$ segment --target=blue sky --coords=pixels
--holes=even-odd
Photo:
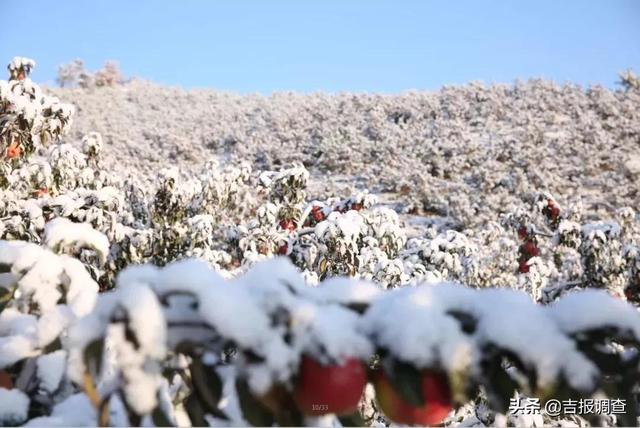
[[[38,62],[33,80],[53,83],[57,65],[82,57],[89,69],[97,69],[108,59],[118,60],[124,73],[166,84],[188,87],[212,87],[224,90],[269,93],[280,90],[311,91],[359,91],[396,92],[414,89],[436,89],[445,84],[457,84],[475,80],[489,82],[510,82],[517,78],[544,77],[560,82],[570,81],[582,84],[597,83],[613,87],[619,71],[630,67],[640,73],[640,0],[554,0],[416,1],[400,0],[237,1],[63,0],[0,0],[0,14],[3,24],[0,35],[0,60],[7,62],[15,55],[30,56]]]

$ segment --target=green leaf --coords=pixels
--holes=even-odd
[[[191,425],[195,427],[209,426],[205,418],[205,412],[201,403],[195,394],[191,394],[185,401],[184,405],[191,422]]]
[[[228,420],[228,417],[219,409],[218,404],[222,395],[223,384],[219,376],[214,367],[203,363],[200,357],[193,357],[191,368],[191,376],[194,389],[200,399],[206,410],[214,416],[221,419]]]
[[[552,392],[552,396],[545,397],[541,397],[542,404],[545,404],[548,399],[555,399],[561,401],[572,399],[577,399],[588,398],[590,394],[585,394],[585,392],[574,389],[568,382],[565,375],[561,374],[556,382],[554,390]]]
[[[47,354],[62,349],[62,344],[60,338],[61,337],[56,337],[53,341],[46,345],[43,351],[44,354]]]
[[[240,407],[241,408],[244,419],[254,426],[272,426],[275,420],[273,414],[261,403],[254,397],[246,381],[246,380],[238,378],[236,381],[236,388],[238,395]]]
[[[489,365],[483,367],[485,375],[488,380],[488,389],[487,393],[492,409],[505,414],[509,408],[510,399],[513,397],[518,385],[516,381],[511,377],[501,365],[500,359],[493,360]]]
[[[412,365],[389,358],[382,365],[386,375],[393,387],[403,399],[406,402],[416,407],[423,406],[425,402],[422,392],[422,375],[420,371]]]
[[[580,417],[584,419],[591,425],[588,426],[598,426],[602,425],[602,415],[601,415],[594,413],[587,413],[585,414],[581,414]],[[626,426],[630,426],[632,425],[628,425]]]
[[[304,425],[303,417],[298,408],[289,390],[283,384],[274,384],[271,388],[268,393],[260,397],[260,401],[272,411],[274,415],[277,426],[300,426]]]
[[[614,376],[621,376],[626,377],[633,374],[638,361],[637,356],[627,362],[623,359],[621,354],[603,351],[603,345],[613,342],[628,346],[638,347],[639,343],[636,341],[632,332],[618,329],[614,327],[604,327],[587,331],[572,336],[576,340],[578,349],[588,358],[593,361],[604,374]]]
[[[338,418],[340,422],[343,427],[362,427],[366,426],[365,422],[359,411],[354,413],[349,415],[339,416]]]
[[[14,289],[9,290],[3,287],[0,287],[0,313],[4,310],[6,306],[10,303],[13,297]]]
[[[346,305],[347,308],[351,310],[360,314],[364,314],[364,312],[368,309],[369,305],[368,303],[363,303],[359,302],[361,303],[350,303]]]
[[[127,400],[127,396],[120,390],[120,396],[126,412],[129,423],[129,426],[137,427],[141,426],[142,420],[142,416],[137,414],[132,408]]]
[[[198,346],[197,345],[196,343],[190,340],[181,340],[175,347],[175,352],[181,354],[191,355],[194,353],[194,349]]]
[[[324,258],[320,260],[318,268],[319,278],[321,279],[325,277],[327,273],[329,265],[328,263],[328,259]]]
[[[625,412],[617,415],[618,423],[619,426],[637,426],[638,408],[636,402],[635,394],[630,391],[619,398],[624,399],[626,404],[625,408]]]
[[[623,371],[624,363],[620,354],[606,353],[593,348],[580,347],[579,349],[600,369],[603,374],[612,375],[620,374]]]
[[[472,315],[462,311],[455,310],[451,310],[446,313],[453,317],[458,321],[463,332],[470,335],[476,331],[477,323],[477,319]]]
[[[169,420],[169,418],[162,409],[161,406],[158,405],[153,411],[151,415],[153,422],[156,427],[171,427],[175,425]]]
[[[625,401],[625,412],[622,414],[617,414],[618,426],[637,426],[638,409],[634,392],[636,381],[635,377],[625,377],[617,382],[607,382],[602,385],[601,388],[608,398],[613,400],[617,399],[621,399]]]
[[[83,354],[84,360],[85,365],[89,370],[94,372],[95,376],[98,376],[101,370],[103,356],[104,346],[104,338],[101,337],[89,343],[85,349]]]

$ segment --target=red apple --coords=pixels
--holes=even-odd
[[[543,211],[543,212],[546,216],[551,222],[556,222],[560,214],[560,209],[555,201],[551,199],[547,199],[547,205]]]
[[[286,243],[284,244],[278,248],[278,254],[281,255],[286,255],[288,250],[288,246]]]
[[[521,260],[519,264],[519,269],[517,270],[521,273],[528,273],[530,270],[530,266],[527,264],[527,260]]]
[[[280,226],[281,228],[290,232],[294,231],[296,229],[296,225],[294,221],[290,219],[286,219],[288,220],[281,220],[280,222]]]
[[[39,198],[44,196],[49,195],[49,190],[46,188],[42,188],[33,192],[33,196]]]
[[[13,383],[12,379],[9,374],[5,371],[4,370],[0,370],[0,387],[2,388],[9,389],[13,389]]]
[[[20,156],[22,151],[20,146],[16,143],[13,143],[7,148],[6,153],[6,159],[9,160],[16,158]]]
[[[319,363],[312,357],[305,355],[302,359],[294,392],[294,400],[302,413],[308,415],[318,415],[329,414],[346,415],[354,413],[357,409],[361,397],[367,381],[366,369],[363,363],[357,358],[348,358],[338,365],[323,365]]]
[[[415,406],[406,402],[403,398],[395,389],[383,370],[377,370],[374,374],[374,385],[376,393],[376,398],[381,409],[387,417],[398,424],[417,425],[423,426],[440,424],[452,409],[452,399],[448,379],[446,374],[426,370],[422,372],[421,386],[424,402],[423,406]]]
[[[313,218],[316,222],[320,222],[324,220],[325,218],[324,212],[322,210],[320,206],[313,206],[312,209],[311,213]]]
[[[523,240],[527,238],[529,233],[527,227],[523,225],[518,228],[518,235],[521,240]]]
[[[535,244],[533,241],[527,241],[521,246],[521,250],[523,254],[527,255],[529,258],[534,257],[539,255],[539,249]]]

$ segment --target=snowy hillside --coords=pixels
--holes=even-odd
[[[449,87],[434,93],[410,93],[399,95],[355,94],[311,94],[279,93],[269,96],[227,94],[210,90],[185,90],[138,82],[115,88],[61,89],[51,91],[78,108],[70,140],[78,139],[92,131],[100,132],[105,140],[104,165],[119,172],[154,176],[159,167],[177,164],[183,172],[198,170],[212,155],[224,161],[250,161],[256,169],[278,169],[299,161],[311,171],[311,188],[335,193],[348,184],[378,192],[398,193],[392,198],[408,205],[404,209],[432,215],[448,215],[465,223],[477,223],[507,210],[529,192],[544,189],[562,200],[582,200],[587,210],[640,205],[640,97],[637,91],[613,91],[600,87],[586,89],[536,80],[512,85]]]

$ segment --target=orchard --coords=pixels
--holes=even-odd
[[[545,189],[531,191],[487,222],[482,231],[433,223],[417,232],[407,227],[405,214],[381,202],[379,195],[363,189],[341,197],[309,198],[310,171],[301,163],[255,173],[250,164],[209,160],[200,172],[160,169],[153,182],[106,171],[101,156],[108,142],[96,131],[67,143],[75,108],[44,92],[29,79],[36,62],[18,57],[9,64],[9,80],[0,82],[0,424],[42,426],[239,426],[523,425],[562,424],[636,425],[640,364],[640,226],[637,213],[630,207],[615,208],[613,218],[595,219],[578,204],[561,202]],[[513,398],[538,398],[542,407],[551,400],[601,398],[626,400],[625,412],[616,414],[530,415],[510,412]]]

